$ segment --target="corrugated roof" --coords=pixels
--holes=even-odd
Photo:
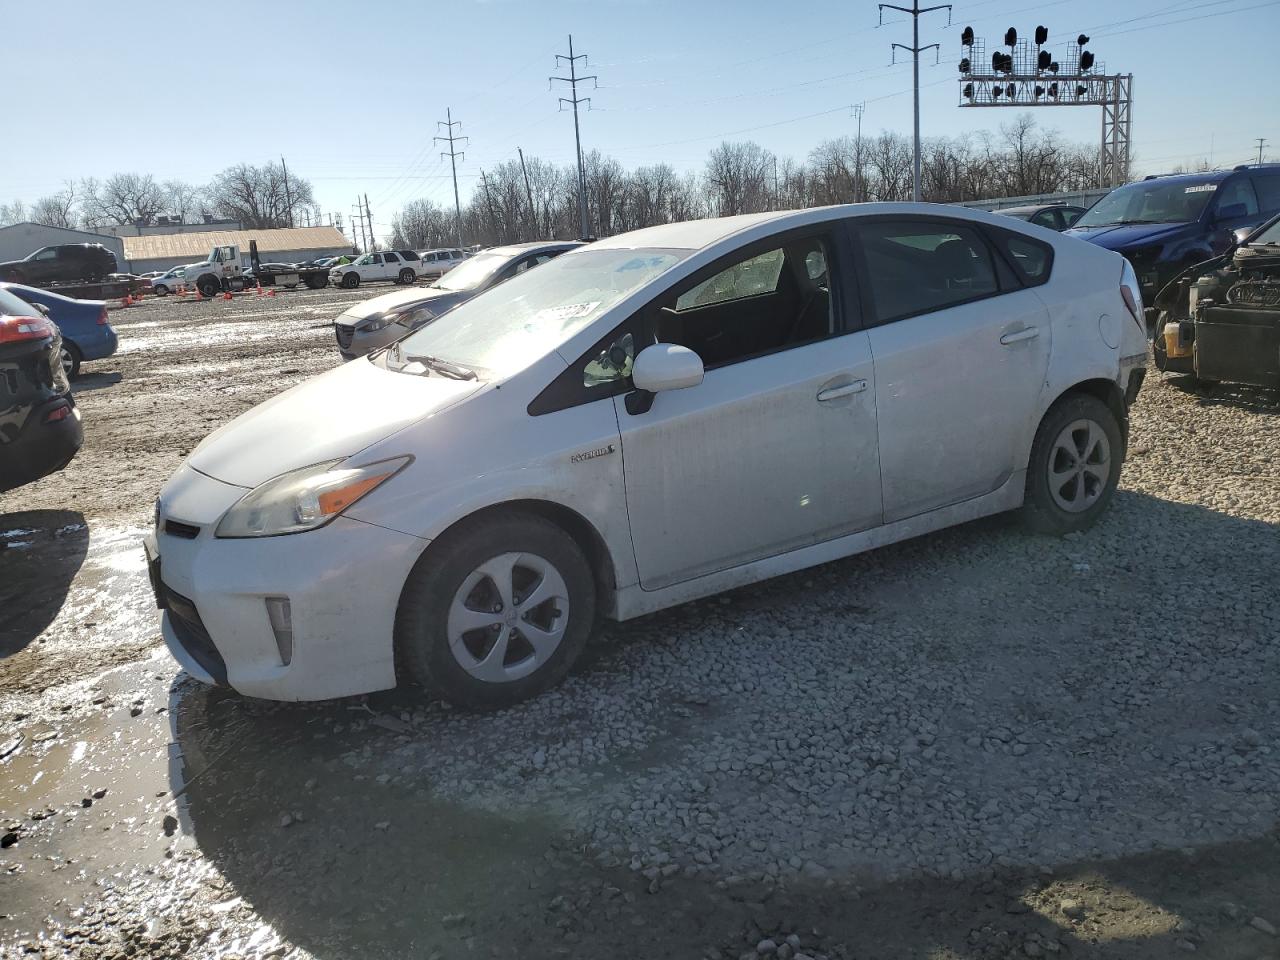
[[[350,248],[350,243],[338,229],[328,226],[315,227],[230,231],[215,231],[119,238],[124,242],[125,258],[130,261],[187,257],[194,261],[202,259],[215,246],[237,244],[245,257],[249,255],[249,240],[257,240],[259,254],[264,256],[274,251],[330,250]]]

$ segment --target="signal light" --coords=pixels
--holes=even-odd
[[[991,88],[991,94],[993,99],[998,99],[1002,94],[1002,87],[996,85]]]
[[[1077,44],[1082,47],[1086,45],[1090,40],[1089,36],[1082,34],[1080,34],[1077,39]]]
[[[972,27],[966,26],[962,32],[961,42],[965,46],[972,46],[974,42],[974,34]]]
[[[1081,53],[1079,61],[1079,66],[1080,72],[1085,72],[1089,70],[1093,67],[1095,60],[1094,54],[1086,50]]]
[[[1037,84],[1034,88],[1034,95],[1037,100],[1042,97],[1045,93],[1045,88]]]
[[[962,91],[963,95],[968,99],[972,101],[974,93],[974,88],[972,83],[970,83],[965,85]]]
[[[1050,73],[1055,74],[1059,73],[1059,65],[1057,61],[1054,61],[1049,64],[1049,68]]]
[[[1013,69],[1013,57],[1009,54],[997,52],[992,55],[992,67],[995,72],[1000,72],[1011,73]]]
[[[1047,43],[1048,33],[1047,28],[1042,25],[1036,27],[1035,34],[1035,42],[1038,46]]]
[[[1037,59],[1037,68],[1041,71],[1048,69],[1051,63],[1051,56],[1049,52],[1043,50],[1039,52]]]
[[[1014,99],[1016,95],[1016,86],[1011,83],[1006,86],[1006,96],[1010,99]]]
[[[1016,29],[1011,27],[1007,31],[1004,38],[1005,45],[1012,47],[1016,46],[1017,38],[1017,33]]]
[[[970,73],[971,67],[970,59],[966,57],[959,62],[959,72],[966,74]]]
[[[1077,98],[1083,97],[1087,93],[1088,89],[1085,85],[1077,85],[1075,89],[1075,94]]]
[[[1054,99],[1058,99],[1059,92],[1058,84],[1055,82],[1050,84],[1048,91],[1049,96]]]

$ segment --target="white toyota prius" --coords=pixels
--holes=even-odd
[[[688,222],[648,228],[581,247],[475,298],[381,351],[314,378],[249,411],[205,439],[163,488],[147,550],[167,644],[187,673],[258,698],[309,700],[364,693],[415,679],[428,693],[471,708],[495,708],[534,695],[565,676],[602,616],[619,620],[1014,508],[1037,531],[1063,534],[1092,524],[1111,500],[1126,452],[1127,411],[1142,383],[1146,352],[1139,287],[1128,262],[1114,252],[1045,229],[968,209],[920,204],[866,204]]]

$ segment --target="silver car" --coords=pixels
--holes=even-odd
[[[582,244],[574,240],[524,243],[492,248],[463,261],[430,287],[397,291],[355,304],[335,320],[335,332],[338,348],[344,360],[351,360],[391,343],[478,294]]]

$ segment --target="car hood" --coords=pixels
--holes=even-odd
[[[1155,242],[1166,241],[1183,235],[1193,225],[1186,223],[1159,223],[1155,224],[1126,224],[1104,225],[1089,227],[1073,227],[1064,231],[1064,235],[1077,237],[1097,244],[1105,248],[1118,251]]]
[[[423,304],[431,304],[436,315],[455,306],[474,295],[472,291],[451,291],[427,287],[422,287],[388,293],[354,305],[347,309],[342,316],[350,320],[360,320],[408,305]]]
[[[389,372],[362,359],[344,365],[305,382],[257,406],[209,435],[192,453],[187,462],[198,471],[226,483],[251,488],[285,472],[317,463],[349,456],[419,420],[447,409],[480,389],[482,383]]]

